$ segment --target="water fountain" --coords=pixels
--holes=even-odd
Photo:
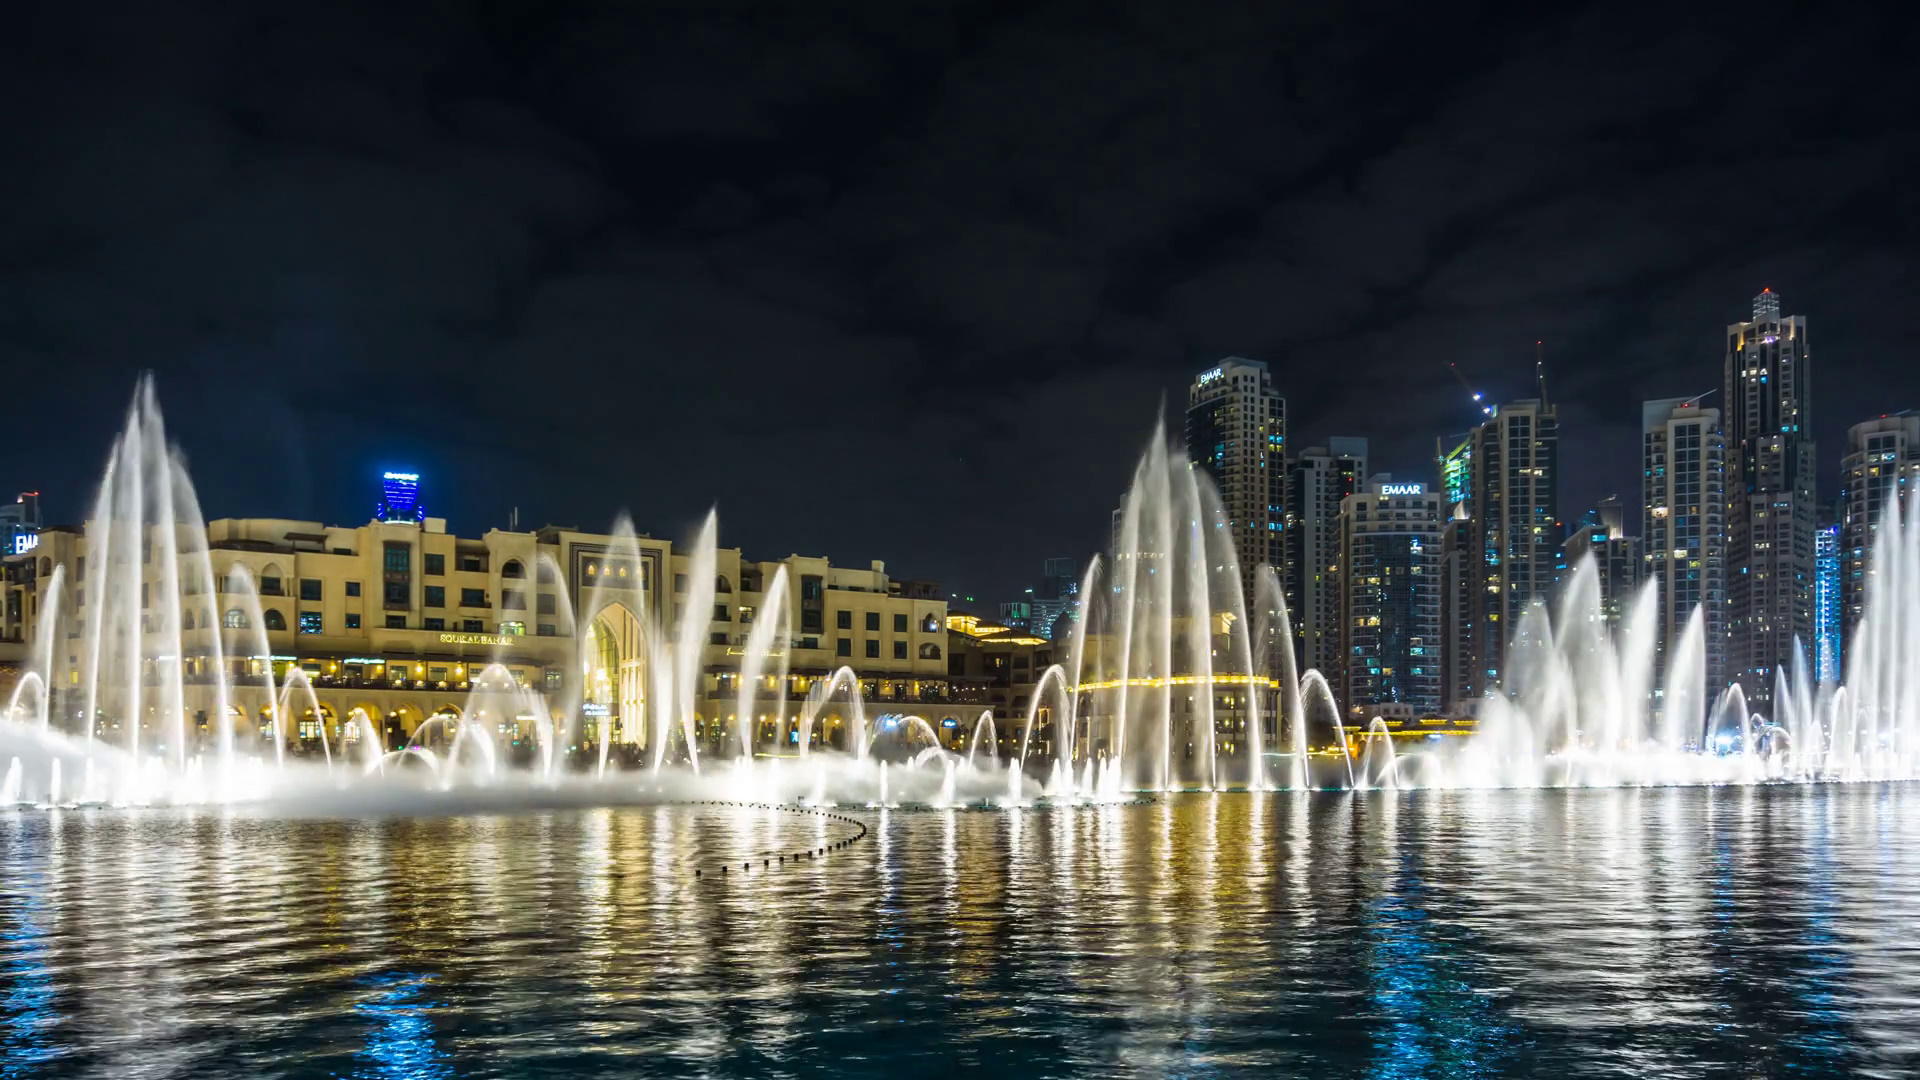
[[[1643,590],[1615,634],[1604,628],[1593,565],[1576,566],[1553,609],[1535,607],[1518,628],[1506,687],[1483,702],[1477,731],[1455,751],[1398,748],[1382,720],[1346,716],[1321,672],[1296,670],[1288,615],[1274,570],[1239,566],[1215,490],[1157,430],[1137,468],[1121,516],[1118,550],[1089,566],[1063,663],[1044,668],[1022,713],[981,713],[959,749],[947,749],[926,716],[892,712],[869,719],[858,675],[848,667],[816,680],[793,716],[784,699],[792,625],[784,568],[740,651],[729,732],[696,727],[707,613],[713,606],[718,515],[708,514],[690,549],[682,625],[658,625],[633,595],[638,582],[600,578],[562,618],[589,653],[598,634],[622,635],[624,654],[645,658],[613,680],[584,662],[556,687],[528,688],[497,662],[470,680],[463,708],[422,722],[397,747],[367,713],[356,708],[330,735],[309,674],[294,666],[277,680],[258,583],[243,565],[218,580],[197,499],[180,455],[169,446],[151,382],[142,382],[111,452],[90,520],[79,606],[58,568],[49,577],[27,667],[0,717],[0,804],[232,802],[318,797],[349,805],[369,786],[599,800],[725,796],[816,804],[1022,805],[1126,799],[1144,791],[1343,787],[1607,785],[1885,779],[1914,776],[1920,750],[1920,499],[1879,529],[1866,608],[1845,685],[1813,684],[1803,657],[1780,673],[1772,721],[1753,715],[1738,688],[1712,695],[1705,684],[1703,621],[1697,615],[1670,649],[1666,676],[1655,685],[1657,595]],[[612,760],[611,724],[587,732],[591,704],[644,703],[645,755],[637,770]],[[317,719],[319,762],[289,752],[291,722],[303,714]],[[639,566],[638,539],[624,517],[614,528],[608,558]],[[54,653],[67,641],[80,653],[71,675]],[[533,747],[517,764],[502,755],[503,740]],[[567,758],[573,745],[589,745],[589,761]],[[56,696],[72,702],[71,715],[53,713]]]

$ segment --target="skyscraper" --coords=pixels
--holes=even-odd
[[[1444,709],[1464,712],[1472,698],[1474,655],[1472,627],[1473,593],[1485,587],[1482,578],[1483,553],[1475,540],[1471,512],[1472,484],[1472,453],[1476,432],[1468,432],[1436,440],[1436,462],[1441,491],[1449,511],[1441,529],[1441,623],[1443,672],[1441,691]]]
[[[1364,719],[1383,704],[1402,703],[1427,716],[1441,709],[1440,531],[1445,515],[1443,496],[1419,483],[1394,483],[1384,475],[1373,478],[1365,491],[1345,497],[1340,510],[1340,651],[1344,661],[1341,697],[1351,718]]]
[[[1842,516],[1839,543],[1843,649],[1864,611],[1866,587],[1872,575],[1873,538],[1886,513],[1902,503],[1920,483],[1920,414],[1905,411],[1853,425],[1848,432],[1846,453],[1842,462]]]
[[[1700,406],[1701,396],[1643,402],[1643,508],[1642,535],[1646,579],[1657,582],[1660,611],[1656,642],[1655,688],[1663,686],[1668,651],[1677,643],[1696,607],[1702,608],[1705,633],[1705,659],[1709,691],[1716,693],[1727,684],[1726,569],[1726,451],[1719,410]]]
[[[1284,400],[1274,387],[1266,364],[1234,356],[1199,374],[1191,385],[1186,420],[1187,452],[1212,478],[1219,490],[1245,585],[1250,587],[1260,564],[1282,569],[1286,448]]]
[[[1835,523],[1821,526],[1816,533],[1815,556],[1816,561],[1814,675],[1817,682],[1826,684],[1837,683],[1841,677],[1841,633],[1843,608],[1841,594],[1841,524]]]
[[[1474,579],[1469,584],[1465,648],[1470,658],[1461,697],[1478,698],[1501,685],[1508,642],[1530,604],[1549,600],[1559,580],[1563,556],[1557,500],[1558,458],[1557,408],[1540,399],[1525,399],[1500,407],[1473,432],[1467,509],[1472,522],[1470,546],[1461,571]]]
[[[1466,502],[1456,502],[1440,528],[1440,630],[1442,641],[1442,666],[1441,695],[1443,708],[1452,713],[1466,713],[1476,696],[1469,690],[1476,682],[1471,675],[1474,665],[1472,624],[1473,593],[1483,587],[1480,570],[1482,555],[1474,536],[1473,523]]]
[[[1569,534],[1565,544],[1565,563],[1569,573],[1576,572],[1581,559],[1591,556],[1596,567],[1602,618],[1609,630],[1617,628],[1640,584],[1642,571],[1641,542],[1639,537],[1626,536],[1624,530],[1624,508],[1617,496],[1611,496],[1590,511]]]
[[[1723,397],[1727,469],[1728,660],[1730,677],[1742,685],[1747,701],[1762,713],[1770,713],[1776,670],[1790,659],[1796,643],[1813,640],[1814,535],[1817,512],[1814,500],[1814,452],[1809,413],[1810,364],[1806,318],[1781,316],[1778,295],[1764,289],[1753,301],[1751,321],[1728,325]]]
[[[1287,469],[1283,588],[1295,638],[1294,646],[1299,669],[1318,668],[1334,687],[1341,685],[1340,620],[1341,587],[1337,567],[1341,546],[1340,516],[1344,499],[1363,490],[1367,474],[1367,441],[1362,438],[1335,437],[1322,446],[1301,450]]]

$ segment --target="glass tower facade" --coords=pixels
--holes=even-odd
[[[1821,683],[1837,683],[1841,677],[1841,637],[1842,615],[1841,578],[1841,525],[1834,524],[1819,528],[1815,538],[1816,579],[1815,584],[1815,677]]]

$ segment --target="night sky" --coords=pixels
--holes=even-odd
[[[1434,439],[1476,416],[1447,362],[1494,398],[1530,396],[1536,338],[1562,411],[1565,517],[1616,490],[1638,505],[1638,401],[1717,388],[1725,330],[1765,285],[1810,319],[1822,493],[1832,495],[1846,425],[1920,402],[1915,295],[1920,207],[1911,66],[1920,38],[1899,4],[1692,6],[1259,3],[852,4],[791,3],[32,4],[11,10],[0,83],[0,338],[8,441],[0,489],[43,489],[54,521],[81,515],[138,372],[151,368],[209,515],[366,521],[380,468],[417,467],[431,511],[471,534],[520,519],[602,528],[625,506],[643,530],[680,539],[717,503],[724,542],[757,557],[823,553],[995,600],[1033,582],[1043,558],[1095,550],[1164,399],[1176,431],[1191,373],[1228,353],[1269,361],[1287,398],[1295,447],[1334,433],[1369,436],[1378,468],[1428,480]]]

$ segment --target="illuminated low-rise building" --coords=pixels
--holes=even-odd
[[[693,695],[697,737],[706,752],[736,752],[740,668],[758,620],[785,612],[789,625],[768,637],[771,657],[751,704],[756,752],[790,750],[796,713],[821,681],[847,667],[873,709],[939,707],[949,700],[946,604],[929,585],[894,581],[879,561],[859,570],[800,555],[759,562],[726,547],[715,552],[712,583],[691,582],[693,554],[669,542],[550,527],[530,532],[493,529],[476,538],[449,534],[443,520],[407,511],[408,493],[387,492],[380,518],[352,528],[286,519],[219,519],[206,524],[204,571],[195,556],[178,560],[178,607],[167,597],[163,530],[148,540],[138,568],[143,633],[155,641],[178,633],[180,675],[193,731],[210,738],[217,689],[225,684],[238,737],[270,740],[278,706],[265,687],[294,685],[287,734],[297,751],[339,738],[356,713],[365,716],[392,750],[436,716],[459,717],[483,671],[541,694],[563,729],[594,742],[603,723],[615,744],[632,752],[646,745],[646,670],[661,654],[646,639],[681,632],[700,635],[699,679]],[[56,603],[66,629],[51,638],[54,714],[63,728],[85,729],[84,709],[68,689],[82,686],[89,657],[89,552],[85,527],[44,528],[36,549],[6,560],[5,611],[0,637],[19,661],[31,661]],[[812,738],[823,744],[850,745],[844,696],[823,708]],[[529,716],[504,719],[507,741],[530,745]],[[128,717],[96,716],[95,723],[118,731]],[[149,665],[149,682],[174,677]]]
[[[1062,675],[1046,681],[1046,671],[1064,658],[1066,643],[1056,643],[1027,630],[985,620],[969,614],[955,613],[947,616],[949,701],[953,708],[940,711],[937,724],[943,745],[963,753],[975,749],[985,750],[986,728],[980,719],[990,711],[993,748],[1001,760],[1018,754],[1023,737],[1030,739],[1029,753],[1043,757],[1053,756],[1056,738],[1065,736],[1053,724],[1065,720],[1067,683]],[[1035,703],[1044,679],[1048,696]]]

